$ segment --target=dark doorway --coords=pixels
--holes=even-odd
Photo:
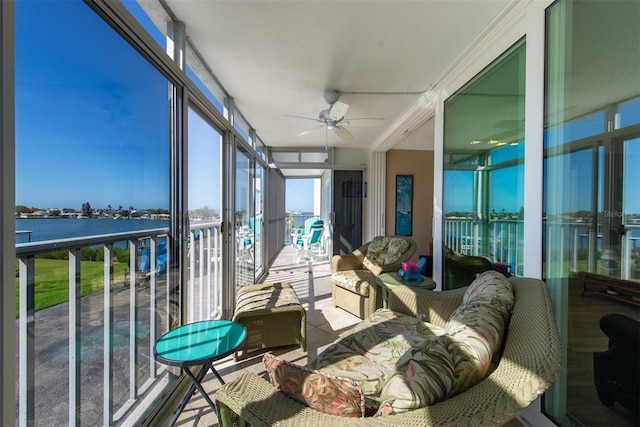
[[[333,227],[332,233],[333,245],[333,254],[348,254],[362,245],[362,223],[363,201],[363,172],[351,170],[334,170],[333,175]]]

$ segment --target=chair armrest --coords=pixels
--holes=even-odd
[[[626,316],[618,314],[606,314],[600,320],[600,329],[610,338],[610,346],[613,344],[623,347],[636,354],[640,354],[640,322]]]
[[[213,397],[217,410],[221,427],[229,427],[234,425],[230,410],[254,427],[280,425],[292,426],[315,425],[344,425],[346,418],[321,413],[312,409],[280,392],[267,381],[255,373],[244,373],[237,379],[226,384],[216,391]]]
[[[403,261],[398,260],[400,261],[398,261],[380,266],[375,266],[377,267],[371,270],[376,276],[378,276],[383,273],[390,272],[396,272],[401,268],[402,264]]]
[[[364,254],[358,251],[349,254],[343,255],[333,255],[331,262],[331,268],[332,272],[342,271],[347,270],[354,270],[361,269],[364,257]]]
[[[419,317],[423,320],[438,326],[444,327],[457,307],[461,304],[466,287],[453,290],[443,291],[433,291],[415,287],[405,286],[397,286],[389,289],[388,306],[390,310],[415,317]]]
[[[468,270],[469,271],[481,272],[493,269],[493,265],[489,258],[481,256],[465,255],[454,253],[452,260],[455,264],[455,268]]]

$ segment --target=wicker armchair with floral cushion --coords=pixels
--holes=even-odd
[[[411,239],[406,237],[392,236],[376,236],[372,241],[365,244],[349,254],[343,255],[336,255],[331,259],[332,279],[332,301],[334,306],[339,307],[363,319],[369,316],[378,308],[382,307],[382,295],[378,288],[376,277],[383,273],[399,270],[402,262],[408,261],[416,251],[416,243]]]
[[[458,425],[494,426],[503,424],[515,417],[542,394],[551,384],[560,370],[561,356],[559,338],[546,286],[541,280],[530,278],[505,279],[490,271],[469,287],[441,292],[409,287],[400,287],[390,290],[389,309],[382,309],[344,335],[303,367],[269,355],[265,356],[266,378],[254,373],[246,373],[217,390],[214,396],[220,425],[283,426],[444,426]],[[377,396],[377,403],[370,398]]]

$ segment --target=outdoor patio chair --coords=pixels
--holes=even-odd
[[[158,276],[165,274],[167,271],[167,255],[166,242],[159,242],[156,248],[156,267],[155,271],[151,273],[151,265],[150,248],[141,249],[136,275],[136,286],[144,285],[150,278],[153,273],[154,273]],[[129,287],[129,281],[125,279],[125,287]]]
[[[313,262],[315,253],[320,252],[323,247],[324,222],[322,220],[318,220],[310,229],[310,233],[299,237],[296,242],[297,250],[296,256],[294,260],[297,263],[307,259]]]

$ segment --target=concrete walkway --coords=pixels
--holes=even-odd
[[[36,425],[50,426],[69,425],[69,303],[65,303],[35,312],[34,363],[35,388],[34,392]],[[104,367],[104,303],[103,292],[99,291],[81,298],[80,305],[80,378],[79,391],[81,412],[80,417],[82,425],[103,425]],[[112,308],[113,335],[112,342],[112,401],[115,408],[122,406],[130,398],[130,336],[131,332],[130,311],[130,290],[121,283],[114,285]],[[139,287],[135,289],[136,308],[136,335],[135,362],[138,369],[137,381],[140,385],[149,378],[149,357],[155,338],[150,336],[150,288]],[[159,282],[157,300],[163,302],[166,294]],[[156,311],[158,325],[164,325],[164,321]],[[18,349],[18,321],[16,321],[16,349]],[[163,331],[158,331],[156,335],[160,336]],[[19,385],[16,381],[16,394]],[[16,404],[16,417],[19,410]]]

